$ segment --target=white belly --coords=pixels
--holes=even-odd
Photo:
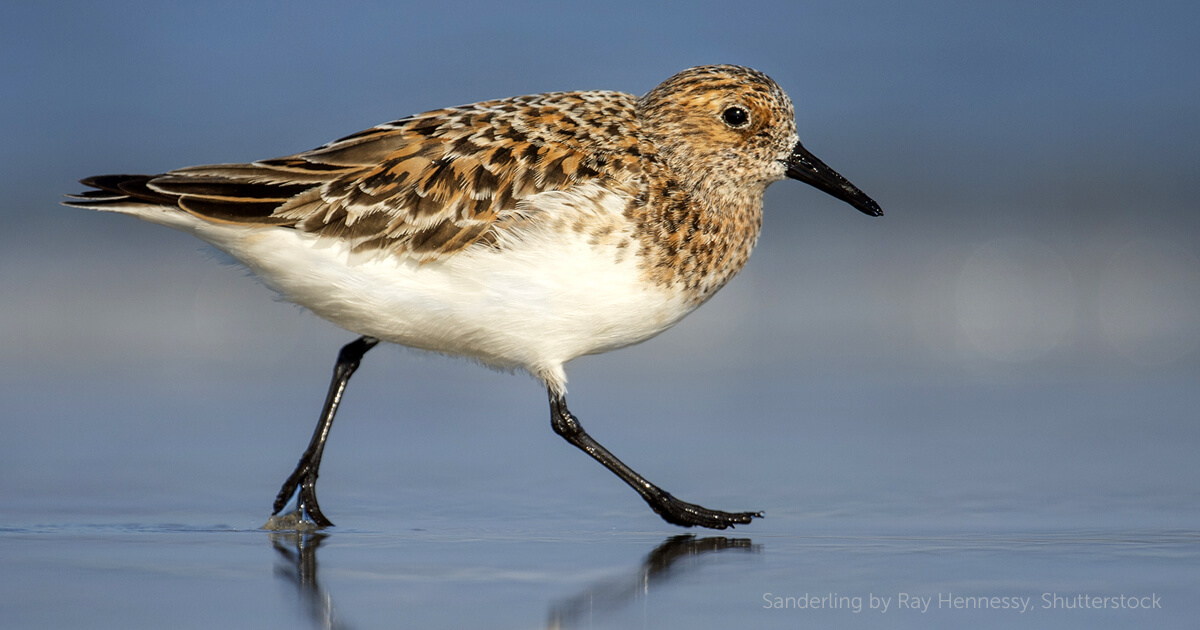
[[[247,265],[262,281],[289,300],[348,330],[406,346],[469,357],[502,369],[522,368],[559,390],[566,384],[562,364],[577,356],[607,351],[643,341],[669,328],[695,307],[679,295],[645,281],[632,244],[620,249],[613,242],[589,243],[585,235],[572,232],[508,243],[503,250],[477,246],[426,264],[398,257],[353,255],[340,243],[321,242],[314,236],[289,229],[205,224],[197,227],[197,235],[217,245]]]

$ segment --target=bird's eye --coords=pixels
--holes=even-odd
[[[745,109],[735,106],[728,108],[722,112],[721,117],[724,122],[729,126],[735,128],[744,127],[749,121],[749,114]]]

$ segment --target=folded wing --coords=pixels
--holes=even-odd
[[[599,117],[619,126],[632,124],[632,97],[618,93],[592,92],[551,94],[502,100],[425,113],[381,125],[303,153],[249,163],[194,166],[158,175],[109,175],[87,178],[81,182],[96,189],[76,196],[68,204],[99,209],[136,206],[173,206],[209,221],[292,228],[346,241],[357,251],[388,250],[426,260],[440,258],[479,242],[495,242],[497,226],[506,218],[523,211],[520,201],[541,192],[559,190],[600,178],[631,178],[630,166],[636,164],[637,147],[628,143],[615,144],[584,133]]]

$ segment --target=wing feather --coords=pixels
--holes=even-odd
[[[303,153],[250,163],[194,166],[155,176],[99,176],[82,182],[100,190],[82,195],[76,205],[138,202],[174,206],[210,221],[282,226],[348,241],[355,250],[405,253],[424,261],[443,257],[477,243],[495,244],[505,218],[515,214],[522,199],[601,178],[623,188],[638,178],[643,148],[629,139],[637,136],[633,96],[612,92],[574,92],[499,100],[420,114],[368,129]]]

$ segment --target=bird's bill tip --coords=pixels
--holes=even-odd
[[[861,212],[870,216],[883,216],[883,211],[875,201],[819,159],[797,142],[787,162],[786,176],[808,184],[836,198],[843,200]]]

